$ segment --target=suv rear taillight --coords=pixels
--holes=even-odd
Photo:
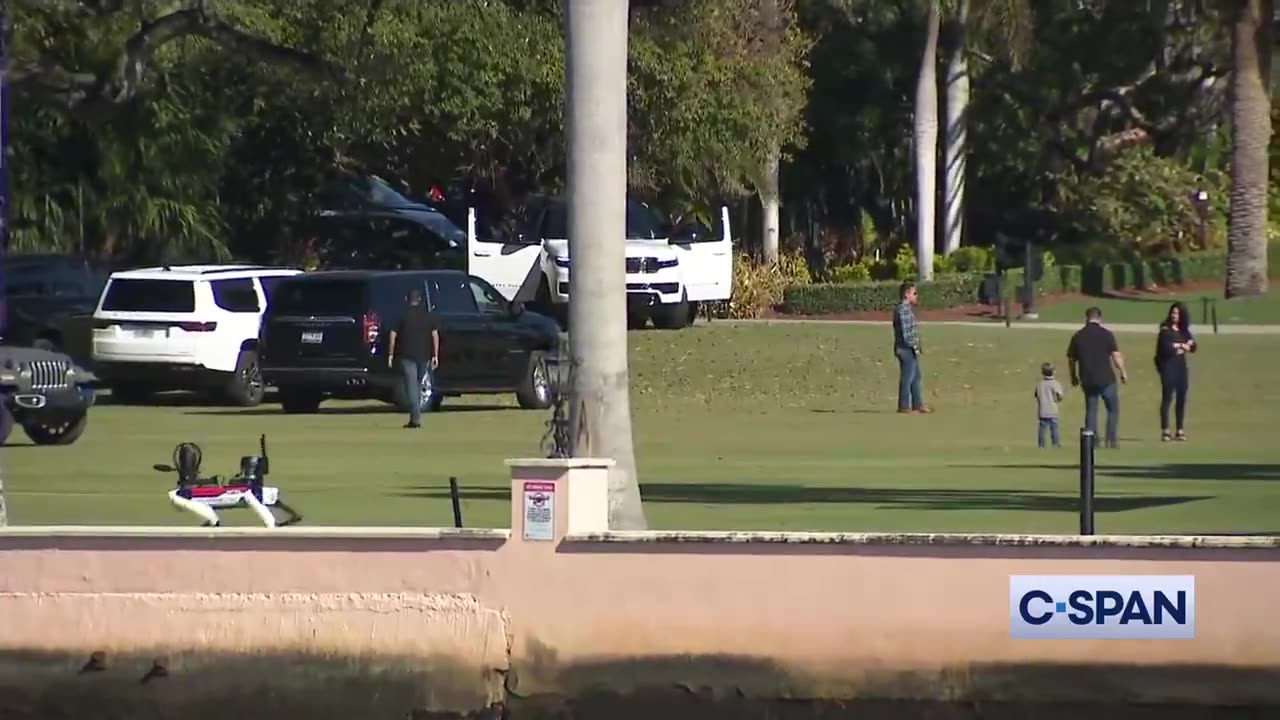
[[[380,324],[380,320],[376,313],[365,313],[362,318],[362,329],[365,340],[371,349],[377,342],[381,329]]]
[[[216,330],[217,322],[182,322],[177,324],[177,327],[188,332],[211,332]]]

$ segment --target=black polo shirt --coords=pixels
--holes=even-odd
[[[1066,356],[1078,364],[1080,384],[1086,387],[1102,387],[1115,384],[1117,380],[1111,358],[1113,353],[1118,352],[1118,345],[1113,333],[1097,323],[1091,322],[1072,336]]]
[[[439,331],[439,323],[436,315],[421,305],[409,305],[397,328],[396,351],[397,358],[426,363],[432,359],[434,352],[432,333]]]

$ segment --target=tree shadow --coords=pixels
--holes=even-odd
[[[1079,497],[1039,491],[969,489],[824,487],[780,484],[685,483],[643,483],[640,488],[644,502],[674,504],[744,505],[825,504],[873,505],[880,509],[954,510],[1008,510],[1042,512],[1073,512],[1079,509]],[[1212,499],[1209,495],[1154,496],[1150,495],[1101,495],[1095,499],[1095,512],[1121,512],[1174,505]],[[459,490],[462,500],[507,500],[511,496],[508,488],[483,487]],[[448,487],[418,486],[393,494],[400,497],[442,499],[450,497]]]
[[[1280,464],[1264,463],[1173,463],[1148,465],[1112,465],[1098,464],[1095,468],[1096,476],[1149,480],[1171,480],[1280,481]],[[947,467],[973,469],[1008,470],[1046,470],[1077,471],[1078,465],[1073,463],[1057,464],[1046,463],[1045,464],[954,464]]]
[[[321,406],[316,412],[299,416],[330,415],[374,415],[387,414],[404,415],[408,413],[390,404],[367,405],[332,407]],[[203,410],[191,411],[183,414],[190,415],[231,416],[277,416],[286,414],[281,407],[258,407],[245,409]],[[428,422],[431,415],[476,412],[489,412],[519,409],[511,406],[493,404],[461,405],[450,405],[446,403],[437,411],[424,414],[424,422]]]

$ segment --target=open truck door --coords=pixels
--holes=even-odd
[[[681,250],[680,261],[682,265],[687,297],[690,302],[712,302],[730,299],[733,282],[733,248],[728,206],[721,206],[719,232],[714,234],[694,232],[681,233],[670,242]]]
[[[542,256],[543,252],[541,239],[523,234],[517,234],[513,237],[505,238],[482,239],[478,230],[477,209],[473,206],[467,210],[467,270],[469,274],[484,279],[510,301],[532,302],[537,298],[539,287],[543,280]]]

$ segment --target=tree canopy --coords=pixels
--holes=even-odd
[[[509,201],[563,186],[563,44],[560,0],[296,0],[290,3],[235,0],[11,0],[12,250],[77,250],[129,260],[281,256],[297,241],[322,189],[342,174],[377,175],[418,199],[432,186],[481,188]],[[894,249],[912,237],[911,101],[924,20],[917,0],[650,0],[631,2],[629,179],[632,189],[677,216],[729,201],[738,217],[754,222],[752,200],[769,147],[781,144],[784,235],[828,256]],[[1000,22],[986,23],[972,49],[966,242],[988,245],[999,232],[1031,236],[1082,252],[1126,254],[1159,251],[1187,235],[1186,193],[1202,187],[1211,192],[1215,223],[1224,222],[1230,40],[1222,8],[1213,3],[1043,0],[1032,3],[1031,34],[1012,63]]]

